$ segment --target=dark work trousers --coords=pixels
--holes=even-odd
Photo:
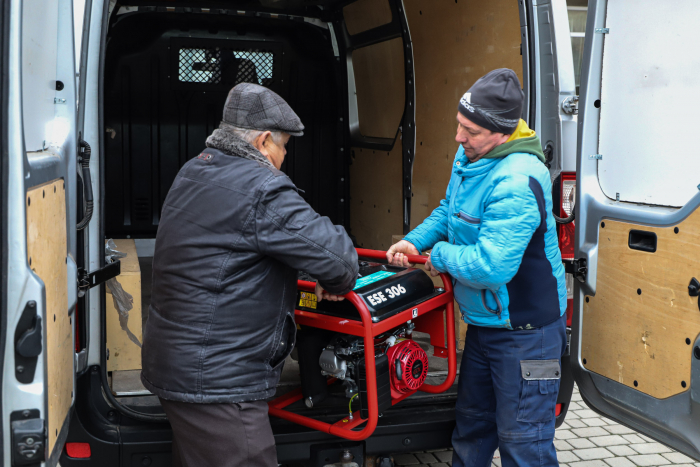
[[[553,441],[555,430],[555,409],[560,383],[560,361],[566,346],[565,315],[553,323],[533,330],[513,330],[468,326],[460,370],[456,408],[456,425],[452,439],[454,450],[452,467],[490,467],[494,451],[499,448],[503,467],[559,466]],[[550,372],[546,379],[532,379],[527,377],[532,360],[548,361],[533,364],[549,366]],[[525,361],[525,370],[521,370],[521,361]],[[534,370],[532,377],[541,377]]]
[[[224,404],[200,404],[170,401],[161,398],[161,403],[173,429],[173,467],[277,467],[277,457],[274,439],[268,416],[268,405],[265,401]]]

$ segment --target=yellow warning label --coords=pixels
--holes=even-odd
[[[299,306],[313,309],[317,309],[317,304],[318,300],[316,295],[314,293],[306,292],[301,292],[300,297]]]

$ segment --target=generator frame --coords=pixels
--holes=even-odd
[[[413,321],[416,331],[428,333],[435,350],[434,355],[448,360],[448,370],[446,378],[441,384],[435,385],[425,383],[416,390],[403,394],[400,398],[392,399],[393,406],[418,391],[434,394],[444,392],[452,386],[456,377],[457,364],[453,289],[450,277],[446,274],[440,273],[443,284],[444,292],[423,302],[412,306],[390,317],[375,323],[363,299],[353,291],[344,296],[356,307],[362,321],[351,320],[319,313],[296,309],[295,316],[297,324],[362,337],[364,342],[365,349],[373,349],[375,345],[374,338],[409,321]],[[366,368],[368,419],[362,419],[360,409],[332,424],[318,420],[286,410],[288,406],[302,399],[302,392],[300,387],[269,402],[269,414],[298,424],[346,439],[356,441],[367,439],[376,429],[379,417],[375,359],[375,351],[366,351],[364,356]],[[386,261],[386,252],[357,248],[359,258]],[[298,285],[299,290],[313,292],[316,284],[312,282],[299,280]],[[409,262],[419,264],[425,264],[429,257],[414,255],[406,255]],[[361,431],[354,430],[366,422],[367,424]],[[335,379],[330,377],[328,384],[334,383]]]

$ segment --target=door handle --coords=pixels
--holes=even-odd
[[[21,356],[29,358],[36,357],[42,352],[42,321],[40,316],[35,316],[33,327],[24,332],[16,344],[16,350]]]
[[[693,297],[697,297],[700,296],[700,281],[699,281],[694,277],[693,277],[690,282],[688,286],[688,290],[689,296]],[[700,298],[698,301],[698,306],[700,310]]]

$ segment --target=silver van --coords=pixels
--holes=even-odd
[[[444,196],[454,152],[454,118],[458,97],[488,70],[505,66],[517,71],[526,99],[522,117],[539,134],[552,176],[561,250],[568,271],[570,344],[557,409],[557,424],[565,419],[575,379],[590,408],[700,460],[700,230],[699,158],[693,154],[700,62],[693,49],[698,2],[679,0],[672,6],[646,0],[590,0],[584,29],[579,7],[555,0],[0,0],[0,139],[1,235],[0,328],[2,464],[7,465],[169,466],[172,432],[157,399],[139,384],[140,344],[149,302],[153,248],[162,203],[179,168],[202,150],[206,136],[218,125],[226,93],[238,82],[253,82],[272,88],[291,104],[306,126],[305,136],[291,141],[284,169],[316,211],[345,227],[359,247],[383,250],[425,218]],[[351,445],[329,435],[272,419],[280,462],[315,466],[336,465],[341,450],[352,449],[358,466],[385,454],[450,447],[456,389],[440,395],[416,394],[385,412],[373,437]],[[292,359],[278,392],[300,382]],[[347,409],[347,402],[316,414],[331,418]]]

